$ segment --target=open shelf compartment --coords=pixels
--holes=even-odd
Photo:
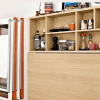
[[[64,34],[65,33],[57,34],[47,34],[47,51],[51,51],[51,49],[53,46],[53,38],[54,36],[58,37],[58,43],[59,45],[59,40],[75,40],[75,33],[73,32],[74,33]],[[66,51],[68,51],[67,49]]]
[[[34,51],[34,35],[38,34],[36,32],[38,29],[39,31],[39,35],[42,35],[43,34],[43,30],[46,30],[45,25],[46,27],[45,23],[46,21],[46,17],[41,17],[39,18],[35,18],[31,19],[30,17],[29,22],[30,27],[29,28],[30,32],[29,39],[30,44],[29,47],[29,51]]]
[[[88,45],[89,37],[89,33],[93,34],[92,35],[92,39],[93,43],[99,44],[100,40],[100,31],[91,31],[87,32],[77,32],[77,51],[81,51],[79,50],[80,48],[80,44],[82,40],[81,33],[82,33],[86,34],[85,38],[86,48],[88,49]],[[94,51],[100,51],[100,50],[92,50]],[[91,51],[91,50],[85,50],[87,51]]]
[[[70,22],[75,22],[75,12],[70,12],[72,13],[68,13],[60,14],[61,15],[57,14],[59,15],[47,16],[47,32],[51,32],[48,30],[61,27],[67,25],[69,26]]]
[[[77,30],[81,30],[81,20],[87,20],[88,22],[88,19],[94,19],[94,10],[92,9],[87,10],[77,11]]]

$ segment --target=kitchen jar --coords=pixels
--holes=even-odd
[[[68,43],[68,50],[75,50],[75,40],[69,40]]]
[[[94,27],[94,20],[93,19],[89,19],[88,22],[88,29],[93,29]]]
[[[71,30],[75,30],[75,23],[73,22],[72,21],[69,25],[69,29]]]
[[[67,40],[59,40],[59,51],[63,51],[68,49],[67,42]]]
[[[81,30],[83,30],[87,29],[87,20],[82,20],[81,23]]]

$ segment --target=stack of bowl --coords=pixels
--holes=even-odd
[[[45,14],[48,14],[53,11],[53,2],[45,2]]]

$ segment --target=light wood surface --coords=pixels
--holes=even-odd
[[[86,33],[86,34],[91,32],[91,34],[93,30],[93,34],[96,34],[97,39],[96,39],[92,41],[96,41],[93,43],[98,43],[98,40],[100,43],[100,38],[99,40],[100,34],[98,34],[100,31],[100,6],[97,7],[93,7],[81,9],[71,10],[73,11],[68,11],[57,13],[44,15],[40,16],[30,17],[29,20],[30,24],[29,22],[29,51],[35,51],[34,48],[34,35],[36,35],[36,31],[38,30],[40,31],[39,34],[41,35],[43,34],[43,30],[47,31],[46,32],[46,50],[44,51],[50,51],[53,45],[53,41],[52,40],[53,36],[57,36],[60,40],[61,37],[62,40],[67,39],[65,40],[69,39],[72,40],[74,39],[76,44],[75,47],[75,51],[78,51],[79,49],[80,42],[78,41],[81,41],[81,37],[79,35],[79,31],[80,33],[82,32]],[[63,26],[67,24],[68,26],[70,23],[71,22],[75,22],[75,30],[71,32],[72,31],[62,32],[51,32],[48,30],[55,28],[57,28]],[[81,30],[81,20],[87,20],[89,19],[94,19],[94,29]],[[88,42],[88,39],[86,39],[86,42]],[[72,38],[71,36],[72,34]],[[100,50],[99,51],[100,53]]]
[[[100,55],[96,54],[40,54],[28,53],[28,100],[100,100]]]

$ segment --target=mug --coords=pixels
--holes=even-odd
[[[95,43],[91,43],[90,45],[89,43],[89,49],[92,50],[97,50],[95,49],[99,48],[100,42],[99,45]]]

